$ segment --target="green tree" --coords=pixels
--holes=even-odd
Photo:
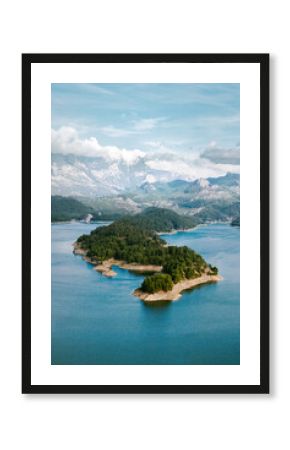
[[[159,273],[161,274],[156,274],[149,276],[146,277],[143,282],[141,286],[142,291],[150,293],[152,293],[160,291],[168,291],[172,289],[173,287],[173,282],[171,276],[167,274],[165,274]]]

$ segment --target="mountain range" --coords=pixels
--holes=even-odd
[[[226,180],[217,182],[217,178],[224,174],[226,168],[211,164],[211,162],[206,160],[192,161],[184,156],[182,157],[172,153],[165,153],[161,155],[150,153],[146,154],[137,150],[129,152],[131,156],[123,155],[120,149],[121,154],[107,152],[93,157],[72,154],[52,153],[51,176],[52,194],[66,196],[97,197],[124,194],[139,191],[150,192],[161,190],[166,186],[170,189],[182,189],[182,182],[186,188],[190,186],[193,180],[198,180],[204,174],[214,174],[216,178],[212,177],[207,179],[210,185],[224,184],[225,186],[234,185],[236,174],[228,174]],[[199,166],[204,163],[205,167]]]
[[[68,197],[78,202],[75,215],[79,218],[86,210],[86,214],[93,214],[94,218],[105,219],[112,219],[128,214],[132,215],[151,207],[169,209],[185,216],[194,217],[196,223],[203,223],[215,221],[232,221],[239,217],[240,209],[240,174],[227,173],[226,175],[218,177],[200,178],[192,181],[177,179],[166,182],[156,181],[152,178],[142,181],[138,186],[135,178],[134,187],[130,181],[123,180],[112,190],[113,180],[110,186],[99,179],[102,195],[85,195],[87,188],[85,178],[80,186],[85,190],[70,191],[70,196],[52,196],[52,208],[54,220],[64,220],[64,216],[59,215],[61,198],[63,201],[63,210],[67,209],[72,219],[71,200],[68,204]],[[59,206],[57,212],[53,205]],[[116,184],[118,179],[112,177]],[[124,187],[128,183],[128,188]],[[82,204],[86,208],[80,207]]]

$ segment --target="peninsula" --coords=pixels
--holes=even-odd
[[[163,300],[175,300],[180,297],[181,292],[198,285],[218,281],[222,279],[218,274],[218,269],[207,263],[202,256],[186,246],[179,247],[175,246],[170,246],[157,234],[163,230],[168,232],[180,229],[184,230],[194,226],[192,220],[184,216],[180,216],[172,211],[161,208],[151,208],[132,217],[126,217],[118,220],[109,225],[97,228],[88,235],[81,235],[74,245],[74,253],[80,255],[88,262],[95,265],[96,270],[109,277],[116,276],[112,266],[143,273],[146,275],[140,288],[134,291],[134,295],[147,302]]]

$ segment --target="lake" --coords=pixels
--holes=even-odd
[[[179,300],[172,302],[162,302],[146,304],[131,294],[142,282],[144,277],[114,266],[117,276],[113,278],[107,278],[95,271],[91,265],[72,253],[72,244],[82,234],[87,234],[93,229],[104,224],[69,223],[71,224],[52,224],[52,364],[64,365],[91,364],[146,364],[235,365],[240,363],[240,229],[226,224],[214,224],[198,227],[194,230],[161,236],[171,245],[186,245],[201,254],[208,262],[217,267],[224,280],[217,283],[200,286],[183,293]]]

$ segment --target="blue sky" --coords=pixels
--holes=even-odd
[[[232,148],[239,145],[240,123],[239,117],[240,107],[240,99],[239,84],[52,84],[52,128],[56,130],[63,126],[71,127],[77,131],[80,137],[95,137],[103,145],[115,145],[129,149],[139,149],[143,151],[153,151],[158,148],[165,148],[171,151],[184,153],[191,152],[198,152],[210,146],[216,146],[220,148]]]

